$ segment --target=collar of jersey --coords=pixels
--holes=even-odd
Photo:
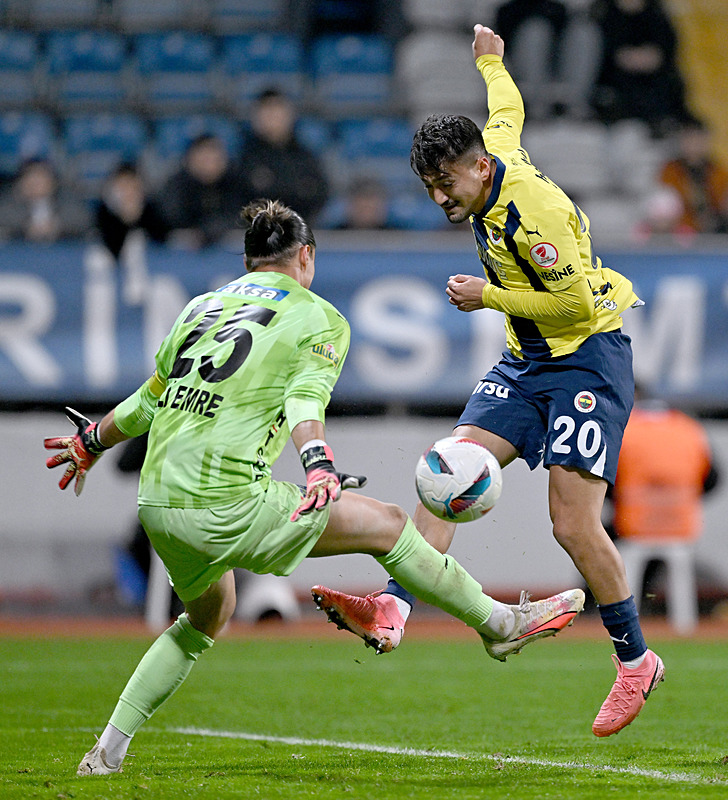
[[[275,282],[280,280],[285,283],[288,282],[299,285],[295,278],[282,272],[273,271],[271,272],[252,272],[246,273],[239,278],[236,282],[244,283],[251,282],[266,285],[263,276],[276,276],[273,280]]]
[[[505,173],[505,165],[497,156],[491,155],[496,167],[491,191],[484,207],[477,216],[481,218],[485,217],[495,204],[499,197]]]

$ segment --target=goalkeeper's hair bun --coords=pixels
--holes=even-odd
[[[298,213],[277,200],[259,199],[247,204],[241,212],[241,219],[247,226],[245,237],[245,253],[248,269],[254,269],[262,263],[272,263],[289,258],[298,247],[305,245],[315,246],[315,240],[311,229]]]

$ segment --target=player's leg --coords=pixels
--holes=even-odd
[[[344,493],[339,501],[332,506],[327,527],[310,555],[314,557],[343,553],[362,552],[374,555],[398,583],[415,596],[444,610],[477,630],[483,638],[490,654],[503,661],[509,653],[517,652],[530,641],[556,632],[570,623],[583,606],[583,593],[578,589],[563,599],[558,622],[552,618],[549,626],[542,620],[526,634],[521,625],[521,617],[527,617],[534,624],[536,609],[506,606],[484,594],[480,585],[451,557],[440,553],[425,541],[413,523],[399,507],[358,495]],[[353,615],[349,615],[349,606],[342,607],[335,597],[331,605],[315,586],[314,595],[334,621],[358,634],[380,651],[391,649],[401,634],[402,621],[394,604],[376,606],[381,614],[373,615],[363,608]],[[514,630],[518,630],[519,642],[502,652],[489,649],[495,643],[510,642]],[[350,598],[365,605],[367,598]]]
[[[618,677],[595,721],[592,731],[599,736],[609,736],[636,719],[650,693],[663,678],[664,668],[661,659],[647,648],[641,629],[635,602],[628,585],[621,556],[601,524],[601,511],[607,484],[604,480],[577,468],[553,465],[550,469],[549,490],[549,504],[555,538],[569,554],[586,581],[598,604],[602,620],[616,649]]]
[[[601,513],[607,482],[614,481],[623,432],[628,420],[633,400],[632,356],[629,339],[618,331],[590,336],[574,354],[560,360],[555,371],[545,364],[533,377],[539,383],[538,398],[547,398],[543,408],[549,417],[544,446],[544,463],[550,468],[549,502],[555,537],[569,553],[595,596],[603,622],[616,648],[618,659],[618,677],[593,726],[595,735],[606,736],[618,731],[636,717],[650,692],[662,678],[664,670],[661,660],[647,648],[619,552],[609,539],[601,523]]]
[[[197,598],[185,603],[186,611],[165,631],[155,641],[143,657],[128,682],[107,725],[97,743],[83,758],[78,769],[78,775],[105,774],[119,771],[132,737],[143,724],[176,690],[186,678],[199,656],[213,645],[215,637],[230,618],[235,608],[235,585],[232,571],[228,571]]]
[[[447,611],[491,638],[501,638],[505,632],[492,629],[487,623],[492,614],[494,601],[482,592],[481,586],[453,559],[444,556],[427,543],[401,508],[360,495],[345,492],[331,508],[328,524],[310,554],[314,557],[348,553],[364,553],[373,555],[408,592]],[[388,652],[398,643],[405,623],[390,595],[380,603],[372,604],[365,598],[351,598],[364,604],[352,618],[348,618],[345,610],[332,608],[332,618],[340,624],[358,634],[380,652]],[[513,614],[509,612],[506,630],[513,626]],[[373,635],[370,628],[373,623],[382,630]],[[326,598],[318,597],[319,601],[326,607]]]
[[[530,432],[538,425],[538,419],[532,419],[533,408],[518,396],[514,386],[506,386],[506,375],[495,369],[478,383],[453,433],[459,436],[467,436],[476,440],[492,451],[502,466],[506,466],[518,456],[519,451],[511,441],[519,443],[535,452],[539,451]],[[383,608],[395,606],[404,623],[415,602],[415,597],[392,576],[386,588],[366,597],[361,598],[321,586],[316,587],[319,605],[338,623],[343,619],[346,627],[356,632],[366,628],[371,643],[382,653],[393,649],[384,625],[379,644],[376,620],[383,616]],[[456,529],[455,523],[440,520],[432,514],[419,502],[412,518],[416,528],[435,549],[446,554]],[[503,623],[511,622],[513,609],[503,606],[507,610]],[[504,436],[493,433],[492,429],[504,430]],[[496,607],[495,614],[501,613],[501,604]]]

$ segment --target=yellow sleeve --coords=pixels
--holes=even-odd
[[[508,314],[533,320],[537,322],[572,322],[576,323],[590,320],[594,314],[594,304],[588,281],[584,278],[556,292],[513,291],[499,288],[487,283],[483,289],[482,296],[484,307],[495,309]]]
[[[483,132],[483,136],[487,151],[512,150],[520,145],[520,138],[525,118],[523,100],[517,87],[504,65],[501,56],[483,55],[476,60],[476,66],[486,82],[489,113],[489,117]]]

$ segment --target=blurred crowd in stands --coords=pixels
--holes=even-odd
[[[599,226],[636,242],[667,233],[683,240],[699,233],[728,233],[728,169],[714,157],[709,128],[692,113],[677,55],[678,37],[667,8],[655,0],[293,0],[5,0],[0,19],[0,238],[43,242],[96,234],[117,257],[130,230],[142,229],[152,241],[190,250],[231,241],[241,206],[259,195],[280,198],[319,228],[367,230],[447,230],[451,228],[409,169],[410,134],[428,113],[465,113],[482,125],[487,117],[487,97],[470,52],[472,21],[490,24],[506,40],[506,61],[524,96],[528,115],[524,143],[535,163],[567,190]]]

